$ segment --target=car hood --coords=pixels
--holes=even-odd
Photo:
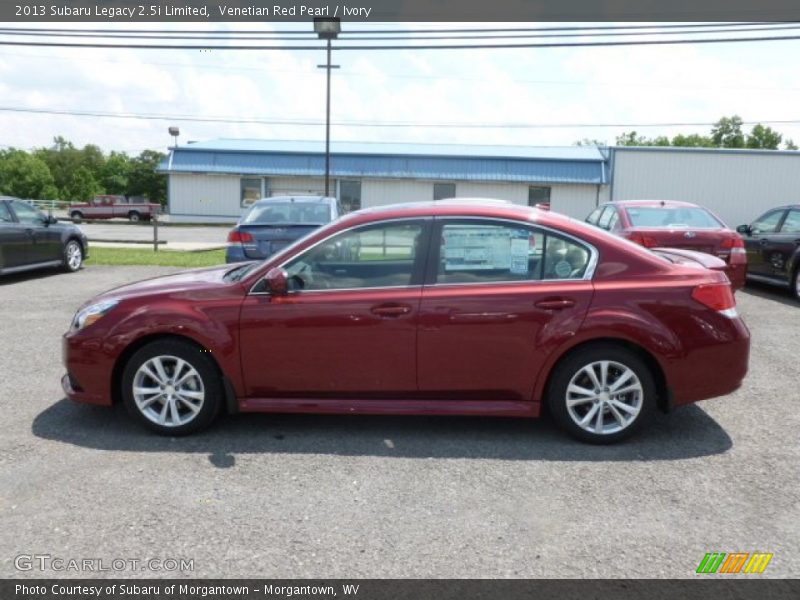
[[[226,282],[223,278],[227,272],[239,267],[242,265],[222,265],[213,267],[190,270],[127,284],[107,291],[93,299],[93,303],[100,299],[108,299],[112,298],[121,300],[151,295],[173,294],[187,292],[200,292],[205,290],[212,291],[230,286],[230,282]]]

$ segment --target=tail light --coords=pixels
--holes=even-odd
[[[227,239],[228,243],[238,243],[245,244],[252,243],[254,239],[253,235],[247,232],[236,230],[232,230],[229,234]]]
[[[640,245],[648,248],[657,247],[659,244],[658,240],[650,236],[645,235],[639,232],[632,232],[628,237],[629,240]]]
[[[730,263],[735,264],[744,264],[747,262],[745,245],[742,237],[738,236],[724,239],[719,247],[723,250],[730,252]]]
[[[714,284],[703,284],[695,287],[691,294],[693,299],[703,305],[722,314],[727,317],[733,318],[738,316],[736,304],[730,284],[726,283],[716,283]]]

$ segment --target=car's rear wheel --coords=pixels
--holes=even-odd
[[[79,211],[74,211],[69,214],[71,218],[74,222],[79,223],[81,222],[83,218],[83,214]]]
[[[609,444],[625,439],[640,430],[651,416],[655,405],[656,389],[652,373],[644,361],[634,353],[618,346],[607,344],[598,344],[576,352],[568,356],[557,365],[549,386],[548,405],[555,420],[567,433],[582,441],[598,444]]]
[[[127,409],[140,423],[159,434],[175,436],[191,434],[208,426],[218,414],[223,398],[223,388],[217,368],[206,352],[187,342],[171,339],[155,341],[138,350],[129,360],[124,370],[122,380],[122,396]]]
[[[141,217],[140,218],[140,214],[136,211],[133,211],[129,212],[128,217],[130,222],[139,222]]]
[[[83,250],[79,242],[73,239],[68,241],[64,248],[64,257],[63,261],[64,269],[69,272],[76,272],[81,268],[83,261]]]

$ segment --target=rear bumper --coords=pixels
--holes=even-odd
[[[254,260],[246,256],[243,247],[239,244],[234,245],[229,245],[226,249],[226,263],[233,263],[249,261]]]
[[[740,387],[748,371],[750,346],[750,333],[743,321],[739,318],[730,319],[720,315],[716,315],[725,322],[709,322],[708,335],[702,344],[697,344],[683,356],[673,362],[667,374],[667,380],[673,392],[673,402],[675,406],[691,403],[732,393]]]
[[[734,291],[738,290],[744,287],[746,281],[747,267],[747,263],[741,264],[727,264],[725,268],[725,272],[731,282],[731,286]]]

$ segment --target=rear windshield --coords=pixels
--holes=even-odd
[[[724,227],[722,223],[706,210],[698,207],[627,207],[627,213],[633,226],[637,227],[660,228],[684,227],[691,228],[710,229]]]
[[[329,205],[321,203],[297,202],[269,202],[271,203],[257,204],[253,205],[243,219],[241,223],[251,224],[312,225],[321,225],[331,221],[331,211]]]

